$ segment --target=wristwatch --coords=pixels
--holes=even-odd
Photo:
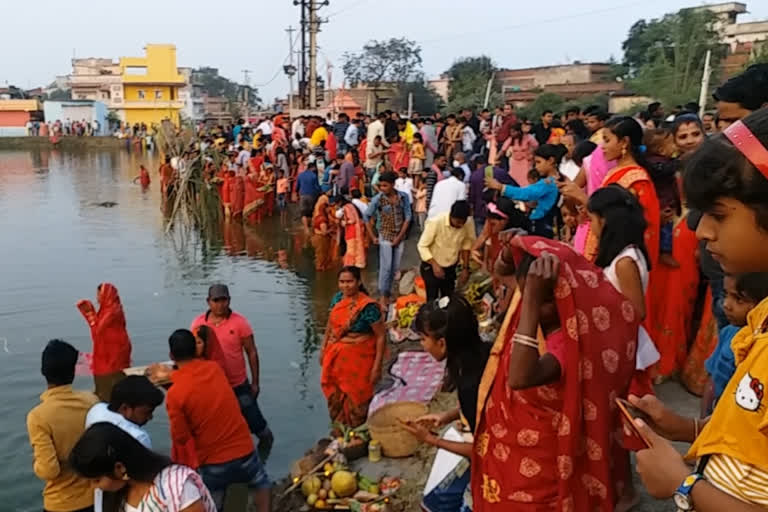
[[[683,511],[685,512],[694,510],[694,507],[691,495],[691,491],[695,484],[705,477],[699,473],[693,473],[686,477],[673,496],[674,501],[679,511]]]

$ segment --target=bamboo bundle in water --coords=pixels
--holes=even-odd
[[[178,131],[170,122],[163,122],[158,135],[159,147],[170,157],[178,174],[178,180],[175,185],[166,222],[166,234],[176,227],[199,230],[205,233],[211,233],[219,228],[222,214],[221,203],[217,188],[204,179],[204,173],[207,156],[200,153],[194,146],[195,140],[194,134],[188,131]],[[215,169],[221,164],[215,160],[212,163]]]

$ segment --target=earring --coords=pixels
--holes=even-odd
[[[122,477],[122,480],[126,481],[130,479],[127,473],[124,473]]]
[[[623,149],[622,147],[622,157],[625,157],[627,152],[627,150],[625,146]]]

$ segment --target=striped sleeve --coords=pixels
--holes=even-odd
[[[718,454],[711,457],[705,468],[704,474],[710,483],[722,491],[748,503],[768,508],[768,472],[754,466],[747,464],[727,455]]]

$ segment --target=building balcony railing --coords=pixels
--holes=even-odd
[[[184,106],[184,102],[180,100],[124,100],[122,103],[121,108],[132,109],[182,109]]]
[[[121,77],[118,75],[71,75],[66,78],[71,88],[72,87],[100,87],[102,86],[121,83]]]

